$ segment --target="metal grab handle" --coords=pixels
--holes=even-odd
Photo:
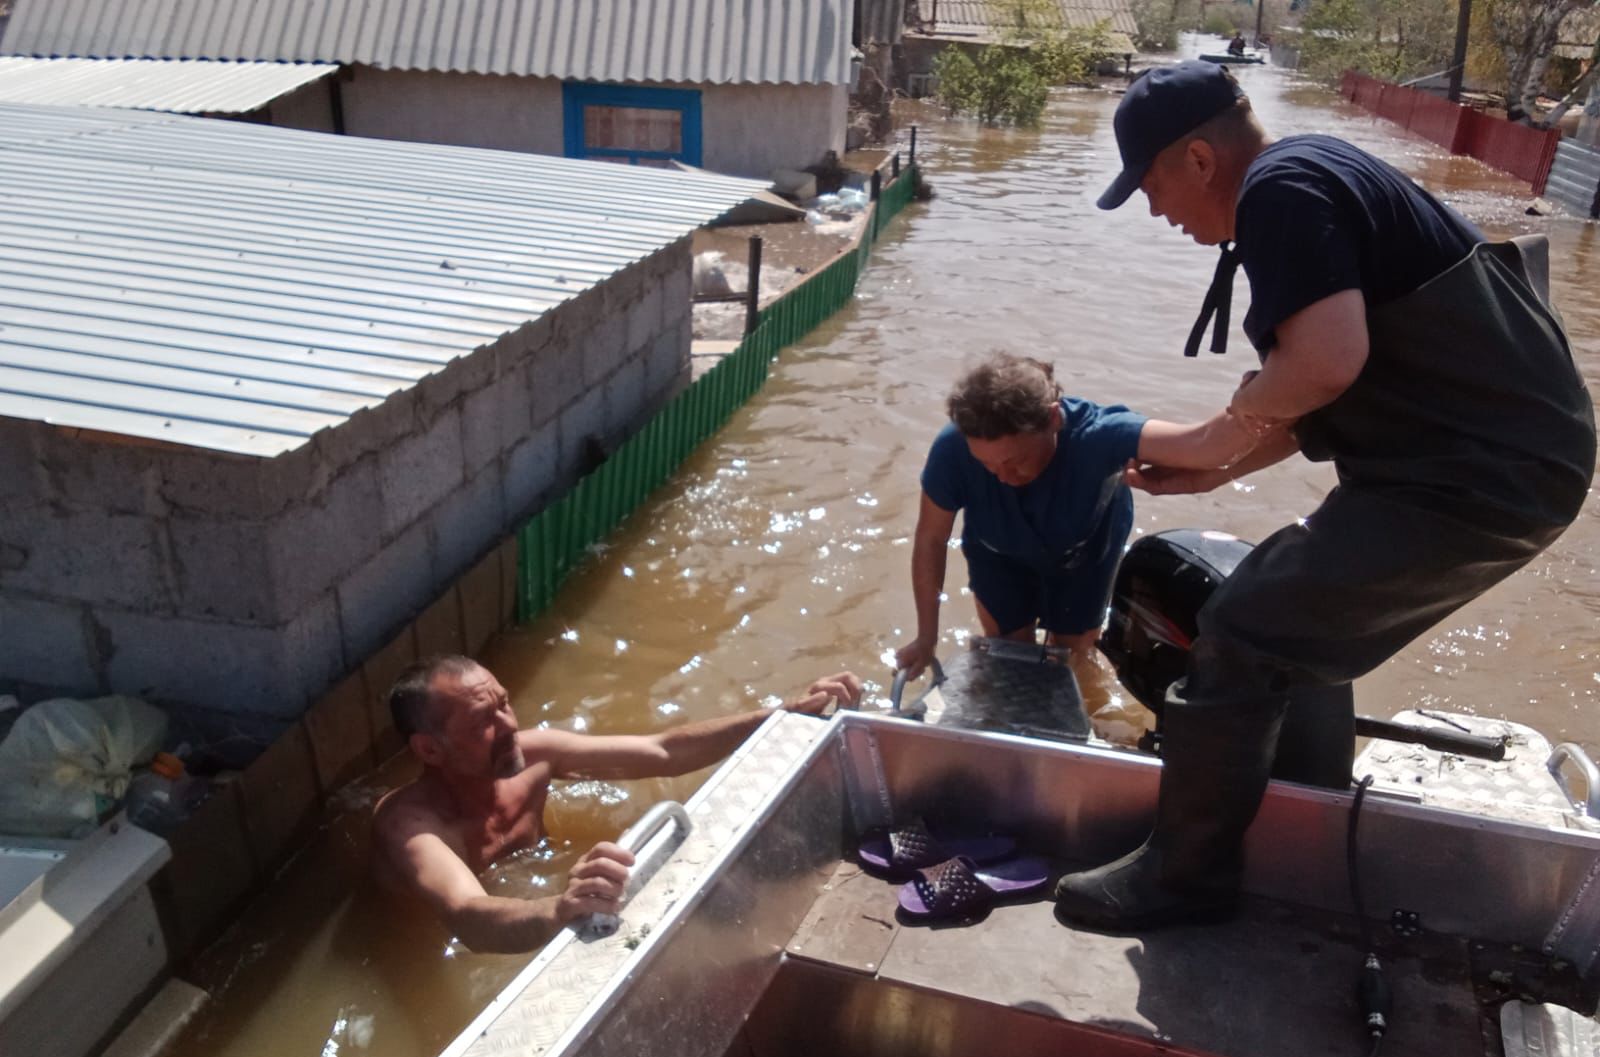
[[[1547,769],[1575,810],[1590,818],[1600,818],[1600,770],[1581,746],[1568,742],[1555,746],[1547,762]],[[1569,762],[1575,764],[1586,782],[1586,797],[1582,802],[1573,796],[1564,773],[1564,765]]]
[[[908,669],[897,669],[894,674],[890,692],[891,713],[898,716],[920,715],[920,713],[907,713],[901,705],[905,688],[910,679]],[[937,658],[932,658],[929,665],[932,675],[931,687],[936,687],[945,681],[945,674]]]
[[[675,849],[675,844],[664,854],[659,853],[648,858],[638,858],[646,847],[668,826],[676,824],[685,838],[692,831],[693,823],[684,806],[677,801],[664,801],[653,806],[618,838],[617,844],[636,856],[635,865],[631,868],[622,896],[623,907],[644,886]],[[614,934],[620,926],[620,918],[617,914],[591,914],[581,926],[581,932],[601,938]]]

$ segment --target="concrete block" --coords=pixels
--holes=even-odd
[[[496,347],[503,355],[506,348],[515,348],[518,352],[518,358],[525,358],[535,354],[555,340],[559,329],[556,310],[546,310],[542,315],[524,324],[505,338]],[[506,361],[503,357],[501,367],[503,372]]]
[[[581,366],[583,386],[591,388],[601,383],[621,365],[631,347],[628,343],[628,323],[626,310],[622,305],[606,311],[586,333],[578,346],[581,350],[579,361]]]
[[[661,332],[646,353],[646,390],[652,403],[664,400],[678,391],[691,377],[690,341],[685,338],[684,328],[675,328]]]
[[[0,593],[18,591],[37,595],[171,612],[173,600],[166,560],[166,540],[161,522],[144,516],[57,507],[22,507],[7,510],[0,522]]]
[[[332,685],[339,675],[349,667],[343,656],[340,613],[335,597],[330,593],[306,608],[281,629],[278,638],[278,663],[281,669],[294,672],[295,683],[287,689],[294,692],[294,711],[289,711],[290,699],[277,714],[299,716]]]
[[[362,672],[358,669],[336,684],[314,703],[303,718],[320,790],[326,796],[369,771],[373,765],[372,747],[373,737],[369,713],[368,692]]]
[[[468,476],[474,475],[479,469],[493,461],[505,449],[500,414],[505,384],[499,382],[465,397],[460,414],[462,456],[464,473]],[[524,413],[528,410],[525,402]]]
[[[543,422],[554,416],[554,411],[546,408],[547,399],[539,392],[533,358],[524,358],[511,365],[495,384],[496,405],[494,413],[497,430],[497,454],[503,454],[522,441]]]
[[[271,626],[285,622],[290,614],[280,610],[271,562],[270,530],[266,522],[175,515],[166,522],[171,544],[171,562],[177,593],[175,608],[180,615]]]
[[[220,786],[168,839],[173,857],[153,882],[173,959],[180,960],[197,951],[227,926],[234,911],[241,907],[253,888],[258,873],[246,836],[237,783]]]
[[[387,698],[388,692],[402,671],[419,660],[414,627],[408,623],[396,636],[366,658],[361,667],[367,698],[369,721],[373,734],[373,757],[380,765],[404,747],[395,729]]]
[[[503,541],[497,549],[501,582],[499,628],[504,629],[516,624],[518,601],[520,590],[520,550],[518,538],[514,534]]]
[[[595,445],[602,451],[609,451],[609,434],[608,391],[602,386],[589,391],[565,409],[558,418],[557,423],[562,464],[558,484],[570,473],[575,472],[580,475],[593,469],[597,462]]]
[[[525,368],[530,378],[532,426],[537,429],[553,421],[564,408],[584,392],[580,355],[573,347],[557,343],[553,343],[541,350]]]
[[[400,533],[413,524],[429,509],[463,483],[462,433],[458,409],[452,409],[437,418],[425,432],[404,439],[380,452],[378,459],[380,482],[384,505],[384,531],[387,538]]]
[[[161,459],[170,449],[130,438],[122,442],[110,435],[71,434],[54,429],[38,438],[37,467],[48,487],[47,496],[53,502],[102,511],[161,517],[167,506],[161,494]]]
[[[257,460],[262,508],[259,516],[263,519],[276,517],[290,507],[312,501],[332,477],[331,469],[313,444],[308,442],[296,449],[271,458]]]
[[[606,405],[608,418],[606,434],[612,444],[618,443],[641,428],[647,420],[649,397],[647,382],[648,360],[637,356],[622,365],[606,382]]]
[[[198,450],[167,450],[144,455],[155,466],[157,499],[161,508],[203,515],[260,519],[272,516],[286,504],[287,467],[300,465],[299,460],[287,459],[273,468],[274,489],[270,494],[265,486],[264,466],[277,461]]]
[[[563,453],[569,450],[561,445],[561,420],[545,426],[511,451],[505,458],[505,469],[503,475],[503,526],[514,529],[533,512],[534,506],[555,487],[562,473]],[[606,423],[596,420],[593,427],[603,431]]]
[[[500,549],[497,545],[481,560],[463,575],[457,585],[461,608],[464,653],[477,658],[493,636],[503,625],[501,600]]]
[[[366,456],[377,453],[405,437],[415,435],[418,430],[417,396],[414,388],[402,388],[391,394],[379,404],[358,411],[344,422],[317,432],[311,441],[320,456],[336,469],[347,466]]]
[[[418,615],[414,624],[419,658],[425,658],[445,654],[466,654],[466,650],[459,593],[453,585]]]
[[[423,379],[417,386],[418,398],[417,410],[422,424],[429,424],[443,411],[466,395],[483,388],[493,381],[498,372],[497,356],[492,348],[494,342],[486,342],[484,346],[452,360],[439,370]]]
[[[660,331],[663,317],[663,285],[658,281],[652,280],[639,299],[628,308],[626,345],[630,356],[649,346]]]
[[[254,860],[262,877],[270,877],[286,858],[301,846],[318,816],[319,791],[313,755],[304,725],[296,723],[244,770],[239,782],[242,816]]]
[[[686,257],[681,265],[670,270],[662,279],[662,328],[666,329],[674,324],[677,319],[691,311],[692,271],[692,261]]]
[[[383,508],[376,458],[369,458],[343,470],[322,492],[316,502],[296,505],[270,523],[270,566],[280,609],[293,612],[328,591],[381,547]]]
[[[313,692],[330,683],[340,664],[338,625],[331,597],[308,609],[286,625],[268,628],[106,609],[93,614],[105,634],[102,648],[107,683],[111,689],[164,701],[292,719],[301,716]]]
[[[99,689],[94,655],[82,606],[31,599],[13,595],[0,595],[0,681],[28,683],[69,694],[90,694]]]
[[[345,666],[352,667],[361,662],[419,612],[432,595],[434,563],[429,525],[420,522],[389,543],[343,580],[336,589],[343,638]]]
[[[8,506],[25,502],[31,504],[44,501],[48,485],[41,462],[41,454],[37,446],[40,434],[47,428],[41,424],[0,417],[0,502]]]
[[[435,563],[435,585],[452,582],[473,562],[481,556],[504,532],[505,512],[501,464],[497,460],[436,506],[428,516],[434,530]]]

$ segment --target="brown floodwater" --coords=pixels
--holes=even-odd
[[[908,570],[920,468],[954,374],[987,350],[1010,349],[1053,360],[1069,392],[1169,419],[1198,419],[1223,406],[1252,358],[1242,334],[1232,336],[1233,355],[1185,360],[1180,351],[1216,258],[1143,210],[1141,195],[1117,213],[1098,212],[1092,202],[1117,168],[1108,92],[1061,93],[1038,131],[994,131],[920,112],[920,157],[938,197],[907,209],[887,230],[853,303],[784,355],[767,386],[577,572],[545,616],[494,641],[486,660],[509,688],[524,721],[597,732],[642,731],[755,706],[842,667],[862,673],[877,696],[888,684],[887,656],[913,629]],[[435,1054],[525,961],[455,950],[443,930],[381,896],[364,879],[366,805],[408,770],[400,761],[346,792],[346,805],[226,941],[204,957],[196,979],[221,997],[172,1052],[213,1057]],[[1357,684],[1358,706],[1376,715],[1419,706],[1509,717],[1594,748],[1600,651],[1592,633],[1600,606],[1599,525],[1593,508],[1544,556]],[[1542,231],[1552,240],[1554,293],[1591,386],[1600,373],[1600,265],[1594,224],[1524,215],[1528,189],[1468,159],[1455,158],[1273,68],[1238,70],[1271,132],[1338,134],[1396,163],[1496,236]],[[700,776],[672,781],[569,784],[551,799],[549,843],[490,872],[491,891],[530,895],[558,889],[570,860],[665,796],[687,797]],[[1313,509],[1332,481],[1330,470],[1295,460],[1205,497],[1138,498],[1137,532],[1188,526],[1219,528],[1252,540]],[[942,651],[953,651],[976,628],[958,551],[951,562]]]

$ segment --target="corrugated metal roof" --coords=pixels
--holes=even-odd
[[[20,0],[0,48],[5,54],[115,58],[192,58],[351,63],[387,68],[529,75],[612,82],[764,83],[847,83],[850,69],[851,0]]]
[[[520,326],[692,231],[766,185],[756,181],[505,152],[337,137],[255,125],[135,111],[0,105],[0,414],[260,456],[292,450],[310,437]]]
[[[176,60],[0,57],[0,103],[100,106],[185,113],[237,114],[259,109],[276,98],[340,69],[337,64]]]
[[[990,39],[1008,31],[1024,30],[1017,5],[987,0],[937,0],[936,22],[931,31],[936,34],[959,33],[977,35]],[[1135,37],[1138,31],[1129,0],[1059,0],[1056,9],[1043,8],[1043,28],[1060,28],[1064,26],[1086,28],[1101,22],[1109,22],[1111,30]],[[1027,4],[1026,8],[1030,13],[1038,11],[1041,5]]]

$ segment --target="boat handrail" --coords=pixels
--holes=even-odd
[[[636,857],[635,865],[630,869],[622,900],[622,906],[647,882],[693,829],[693,823],[685,807],[677,801],[663,801],[653,806],[618,838],[616,843]],[[614,934],[620,926],[620,918],[617,914],[592,914],[580,930],[584,935],[602,937]],[[665,842],[656,853],[646,856],[644,852],[657,836],[673,824],[680,830],[677,841]]]
[[[1572,742],[1566,742],[1556,746],[1552,751],[1546,765],[1549,772],[1575,810],[1586,817],[1600,820],[1600,770],[1582,747]],[[1581,800],[1574,796],[1566,779],[1565,768],[1568,763],[1574,764],[1582,775],[1586,786],[1585,797]]]
[[[905,689],[909,681],[909,669],[896,669],[893,678],[890,693],[891,714],[898,716],[918,716],[926,708],[908,712],[903,708],[902,701]],[[932,674],[930,689],[945,682],[945,673],[937,658],[930,658],[929,670]],[[920,704],[920,700],[913,705]]]

